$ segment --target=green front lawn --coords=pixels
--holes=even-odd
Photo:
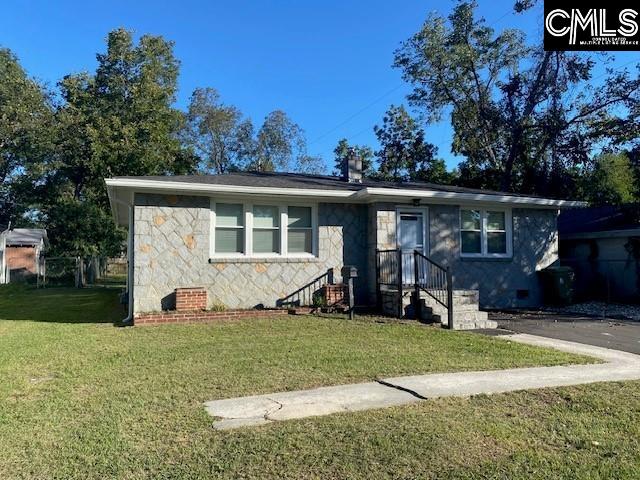
[[[516,470],[547,473],[571,464],[584,469],[603,461],[603,469],[635,467],[630,448],[637,448],[640,386],[633,383],[426,402],[414,406],[317,418],[225,432],[214,431],[201,403],[205,400],[368,380],[381,376],[585,362],[585,358],[481,336],[410,325],[300,316],[204,325],[181,325],[123,328],[94,322],[118,320],[123,312],[115,300],[116,290],[19,291],[17,287],[2,288],[0,295],[0,327],[0,478],[211,478],[216,476],[262,478],[368,478],[461,476],[499,471],[511,478]]]
[[[70,287],[50,287],[38,289],[34,286],[19,284],[0,285],[0,319],[15,320],[23,320],[44,322],[83,323],[113,323],[123,319],[126,315],[124,308],[119,302],[118,293],[122,290],[119,279],[116,285],[108,287],[79,289]]]

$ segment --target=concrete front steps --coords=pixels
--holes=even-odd
[[[476,290],[453,290],[453,329],[458,330],[489,329],[497,328],[497,322],[493,320],[489,320],[487,312],[479,311],[479,292]],[[443,327],[448,328],[448,320],[447,309],[439,303],[425,291],[420,291],[420,315],[422,321],[430,322],[441,323]]]

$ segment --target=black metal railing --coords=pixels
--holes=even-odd
[[[279,299],[276,303],[278,307],[307,307],[316,306],[320,299],[320,290],[326,285],[332,285],[334,282],[334,268],[329,268],[326,272],[284,298]]]
[[[398,318],[403,316],[402,296],[404,288],[414,288],[414,309],[416,318],[420,318],[420,291],[424,291],[437,302],[447,309],[449,328],[453,327],[453,294],[452,275],[450,267],[444,267],[423,254],[416,250],[389,249],[385,250],[376,250],[376,287],[379,305],[381,308],[382,296],[382,290],[397,292],[398,298]]]
[[[416,307],[416,314],[419,318],[420,298],[420,290],[425,292],[441,305],[447,309],[448,328],[453,329],[453,292],[451,268],[440,265],[417,250],[413,252],[414,258],[414,283]]]

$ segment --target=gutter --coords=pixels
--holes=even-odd
[[[196,183],[135,179],[125,179],[114,178],[105,180],[108,187],[121,187],[133,189],[137,192],[144,191],[156,191],[165,192],[169,190],[173,192],[200,193],[256,194],[271,195],[314,197],[348,198],[353,196],[356,191],[352,190],[340,190],[300,188],[262,187]]]
[[[133,289],[133,268],[134,264],[133,264],[134,214],[134,205],[119,199],[115,196],[111,196],[111,191],[109,191],[109,196],[112,206],[112,210],[117,222],[117,208],[114,207],[116,203],[123,205],[127,207],[128,215],[127,254],[128,265],[127,272],[128,313],[126,318],[121,321],[121,326],[133,326],[134,322],[133,309]]]
[[[115,198],[117,187],[137,191],[203,194],[220,193],[218,194],[254,195],[322,198],[337,199],[358,203],[368,203],[378,200],[407,200],[420,199],[449,204],[469,203],[506,204],[537,207],[542,208],[571,208],[588,206],[586,202],[498,194],[484,193],[447,192],[436,190],[406,189],[398,189],[378,187],[368,187],[358,190],[342,190],[269,187],[254,187],[231,185],[192,183],[138,179],[128,179],[114,178],[105,180],[110,198]],[[117,219],[117,213],[113,202],[111,206]]]
[[[447,203],[459,203],[461,202],[510,204],[528,206],[534,206],[554,208],[566,208],[581,207],[588,206],[586,202],[563,200],[508,195],[494,194],[454,192],[448,192],[433,190],[403,189],[397,189],[373,187],[368,187],[357,192],[355,197],[367,198],[384,197],[427,199]]]

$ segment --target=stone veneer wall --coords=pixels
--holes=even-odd
[[[136,194],[134,220],[134,314],[174,308],[174,288],[204,286],[208,294],[208,306],[223,305],[228,308],[250,308],[260,305],[267,307],[275,306],[277,300],[291,293],[326,272],[328,268],[334,267],[336,280],[340,280],[340,268],[345,264],[354,265],[358,268],[361,281],[356,281],[356,302],[361,303],[367,301],[367,236],[366,205],[318,204],[319,243],[317,259],[235,259],[215,260],[209,264],[210,199],[203,196],[171,196],[156,194]]]
[[[429,213],[429,241],[431,258],[442,264],[452,266],[454,282],[454,288],[480,290],[480,306],[497,308],[536,306],[541,304],[541,294],[537,271],[555,262],[558,258],[557,211],[545,209],[526,209],[516,208],[512,209],[513,225],[513,257],[509,259],[464,259],[460,257],[459,232],[459,207],[452,205],[428,205]],[[369,206],[369,270],[375,272],[375,248],[383,249],[396,248],[396,204],[380,203]],[[370,301],[375,301],[375,278],[369,278]],[[517,299],[516,290],[528,290],[529,296],[525,299]]]

